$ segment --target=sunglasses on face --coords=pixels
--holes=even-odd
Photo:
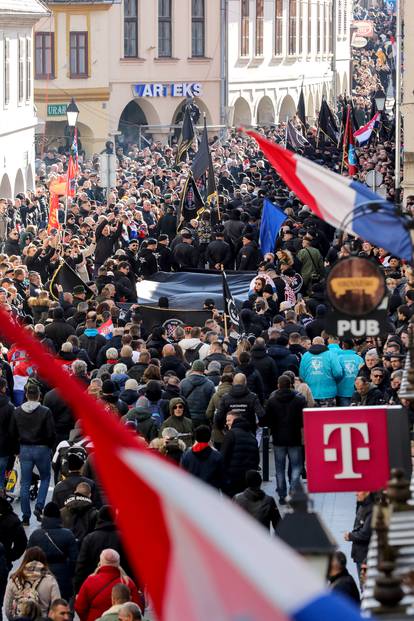
[[[173,409],[183,409],[183,405],[177,405],[173,407],[175,408]]]

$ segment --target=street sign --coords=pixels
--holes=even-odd
[[[384,406],[375,407],[320,408],[304,410],[304,433],[308,482],[308,491],[313,492],[341,492],[376,491],[385,487],[390,477],[390,470],[397,467],[403,468],[406,478],[411,479],[411,464],[409,424],[407,413],[401,406]]]
[[[103,153],[99,155],[100,165],[100,169],[99,173],[100,183],[101,186],[109,189],[116,186],[116,178],[117,158],[115,154],[109,154]]]
[[[367,173],[366,177],[365,182],[368,187],[372,188],[376,188],[380,186],[383,182],[383,174],[375,170],[371,170]]]
[[[51,117],[64,116],[66,115],[67,108],[67,104],[48,104],[47,109],[47,116]]]

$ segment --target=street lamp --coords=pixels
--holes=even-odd
[[[79,113],[79,110],[75,102],[74,98],[72,98],[70,103],[67,107],[66,113],[67,115],[67,123],[69,127],[74,128],[75,128],[77,121]]]
[[[337,544],[329,530],[325,526],[317,513],[308,510],[309,498],[300,482],[288,502],[292,510],[286,513],[277,526],[276,533],[283,541],[303,556],[324,581],[327,579],[331,558],[337,548]]]
[[[378,90],[374,97],[376,105],[378,112],[383,112],[385,108],[386,98],[385,93],[382,92]]]

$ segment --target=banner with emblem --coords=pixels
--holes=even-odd
[[[224,312],[230,320],[230,321],[239,332],[240,330],[240,319],[236,304],[230,289],[227,279],[226,273],[223,270],[222,274],[223,282],[223,300]]]

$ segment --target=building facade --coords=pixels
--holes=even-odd
[[[404,37],[403,42],[404,50],[403,54],[404,62],[404,67],[402,87],[402,112],[404,132],[403,169],[403,179],[404,199],[406,202],[407,196],[414,196],[414,96],[413,92],[414,70],[414,3],[409,0],[403,0],[402,5],[402,9],[404,24]]]
[[[319,109],[322,97],[326,97],[332,104],[340,93],[349,92],[350,70],[350,32],[352,17],[352,0],[228,0],[228,122],[232,125],[262,125],[284,121],[294,115],[302,85],[304,90],[307,117],[312,120]]]
[[[0,84],[0,198],[11,198],[17,194],[34,188],[34,152],[35,130],[37,123],[33,94],[33,73],[32,48],[33,28],[36,21],[48,14],[47,8],[37,0],[0,0],[0,65],[2,69]]]
[[[210,125],[218,125],[220,121],[220,0],[104,0],[55,0],[47,2],[51,15],[37,24],[35,46],[35,94],[39,115],[45,122],[45,140],[56,147],[67,142],[66,106],[74,96],[80,111],[78,127],[81,144],[88,154],[101,150],[105,142],[119,131],[119,141],[134,142],[150,137],[165,139],[170,133],[170,126],[180,120],[182,107],[186,97],[191,94]]]

